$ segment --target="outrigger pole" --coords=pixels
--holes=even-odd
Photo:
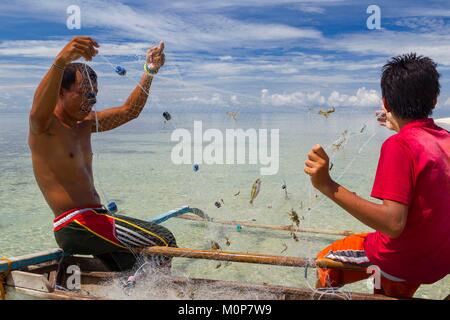
[[[329,259],[310,259],[299,257],[270,255],[255,253],[231,252],[216,250],[199,250],[195,249],[157,246],[144,248],[139,252],[146,254],[158,254],[170,257],[178,257],[200,259],[237,262],[244,263],[250,263],[271,265],[297,267],[313,267],[352,270],[359,270],[362,272],[366,272],[365,267],[351,264],[347,264]]]
[[[275,230],[304,233],[321,234],[331,235],[348,236],[356,233],[355,232],[344,230],[343,231],[326,229],[296,227],[292,225],[287,225],[283,226],[260,224],[254,223],[246,221],[242,221],[234,220],[230,221],[210,219],[206,220],[194,215],[185,215],[181,216],[177,216],[177,218],[194,221],[207,221],[219,224],[230,225],[239,226],[237,225],[253,228],[257,228]]]

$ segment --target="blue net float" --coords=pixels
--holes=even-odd
[[[127,75],[126,74],[126,69],[122,66],[119,65],[115,67],[115,72],[121,76]]]
[[[166,112],[163,112],[162,116],[163,114],[163,116],[166,121],[170,121],[171,119],[171,114],[169,112],[165,111]]]

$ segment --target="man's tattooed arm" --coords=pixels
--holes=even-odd
[[[97,112],[98,132],[111,130],[124,124],[138,117],[146,104],[150,91],[151,84],[153,79],[151,75],[144,73],[139,83],[122,106],[110,108]],[[92,132],[97,132],[97,127],[95,113],[93,112],[89,115],[88,120],[92,122]]]

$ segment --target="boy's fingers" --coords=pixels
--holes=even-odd
[[[310,151],[307,156],[309,160],[315,161],[319,161],[321,158],[316,154],[312,151]]]
[[[305,166],[310,167],[308,168],[313,168],[315,164],[313,161],[309,160],[305,160]]]
[[[162,51],[164,50],[165,46],[164,42],[162,41],[160,41],[160,43],[158,47],[159,50]]]
[[[314,145],[312,149],[315,154],[316,154],[323,159],[328,159],[328,156],[325,151],[322,147],[321,145],[317,144],[315,145]]]

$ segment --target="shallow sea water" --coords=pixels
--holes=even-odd
[[[289,113],[241,113],[235,123],[224,113],[173,113],[173,119],[165,124],[160,113],[146,113],[127,125],[112,131],[93,135],[94,168],[96,188],[104,201],[115,199],[120,210],[130,216],[145,219],[184,205],[200,208],[216,220],[244,220],[262,224],[287,225],[291,223],[287,212],[293,208],[303,217],[302,226],[340,230],[365,231],[369,229],[310,187],[309,179],[303,172],[303,165],[307,152],[316,142],[329,147],[346,129],[351,137],[343,147],[334,154],[332,174],[342,184],[365,198],[369,198],[381,144],[391,133],[377,125],[373,115],[375,110],[354,110],[342,109],[326,119],[313,112]],[[0,119],[0,256],[14,256],[56,247],[52,232],[52,215],[34,180],[27,140],[27,113],[1,113]],[[192,129],[194,120],[202,120],[204,129],[263,128],[280,130],[280,165],[278,175],[260,176],[260,165],[201,165],[199,172],[194,172],[191,165],[174,165],[171,160],[171,151],[176,143],[169,139],[174,128]],[[322,235],[298,234],[299,242],[295,241],[287,232],[245,228],[238,232],[234,226],[194,222],[178,219],[172,219],[164,223],[174,234],[180,247],[208,249],[211,241],[216,241],[227,251],[255,252],[278,255],[310,257],[339,237]],[[313,286],[315,282],[314,272],[310,270],[305,280],[304,269],[296,268],[233,263],[217,267],[218,262],[178,258],[173,261],[173,273],[180,276],[276,284],[301,287]],[[433,285],[422,286],[415,296],[441,299],[450,293],[450,278],[448,277]],[[252,207],[249,203],[251,186],[258,177],[262,179],[261,190]],[[370,292],[364,281],[343,288],[360,292]],[[290,200],[286,200],[281,186],[285,179]],[[222,208],[217,208],[214,203],[223,199]],[[228,247],[225,243],[227,237],[232,244]],[[365,124],[365,132],[359,133]]]

